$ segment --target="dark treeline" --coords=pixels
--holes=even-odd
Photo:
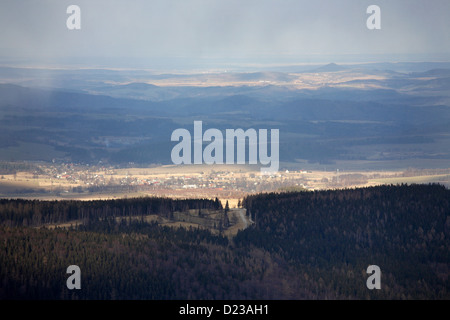
[[[12,227],[15,226],[40,226],[47,224],[62,223],[77,220],[85,223],[91,220],[96,220],[108,217],[116,217],[139,216],[155,214],[171,218],[171,214],[176,211],[185,211],[189,209],[222,209],[221,202],[216,198],[215,200],[203,199],[175,199],[152,197],[146,197],[142,198],[107,200],[82,201],[76,200],[61,200],[49,201],[14,199],[0,199],[0,224]]]
[[[143,219],[147,208],[158,214],[170,212],[169,203],[176,209],[200,206],[220,206],[220,201],[192,200],[133,199],[113,201],[72,202],[92,209],[93,216],[77,227],[56,229],[27,227],[25,219],[15,221],[12,228],[11,218],[3,219],[0,225],[0,298],[5,299],[450,299],[450,190],[438,185],[401,185],[330,191],[271,193],[248,196],[242,201],[255,223],[231,239],[201,228],[168,228]],[[64,212],[52,207],[62,203],[69,207],[70,202],[38,202],[19,200],[3,201],[0,213],[8,206],[17,207],[34,204],[42,211],[41,216],[47,217],[41,204],[50,212]],[[66,268],[73,263],[81,268],[82,290],[68,290]],[[377,264],[382,271],[380,291],[366,288],[367,266]],[[114,212],[113,208],[122,208],[122,214],[103,214],[102,206],[110,205],[105,212]]]
[[[0,225],[0,299],[156,299],[160,300],[179,299],[255,299],[263,297],[268,299],[285,298],[292,298],[291,294],[278,287],[282,280],[289,279],[288,285],[296,284],[295,273],[288,273],[286,267],[277,266],[273,257],[254,250],[233,248],[228,243],[228,239],[221,236],[213,236],[208,231],[196,229],[172,228],[159,227],[153,224],[139,226],[140,222],[136,222],[129,226],[120,226],[110,233],[91,231],[37,228],[11,228]],[[74,264],[81,268],[81,290],[70,290],[66,287],[67,267]],[[90,227],[100,229],[100,225]]]
[[[253,227],[239,233],[234,240],[236,244],[246,245],[250,242],[257,247],[272,253],[278,253],[301,269],[307,266],[323,270],[322,275],[332,274],[324,270],[334,268],[350,268],[353,274],[365,269],[370,264],[379,265],[383,272],[386,287],[395,289],[399,297],[406,297],[414,292],[416,298],[426,298],[432,296],[436,298],[450,298],[450,191],[441,185],[402,185],[400,186],[384,186],[356,189],[263,194],[246,197],[242,202],[255,222]],[[326,281],[332,286],[344,278],[334,275]]]
[[[42,173],[42,171],[38,166],[31,163],[23,162],[12,162],[0,161],[0,174],[15,174],[20,171],[24,171],[38,173]]]

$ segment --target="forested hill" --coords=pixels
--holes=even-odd
[[[217,201],[201,200],[183,202],[155,199],[154,208],[149,210],[150,199],[130,199],[113,202],[106,201],[86,202],[84,209],[76,208],[82,204],[78,202],[34,202],[22,200],[5,200],[0,207],[0,213],[3,217],[0,227],[0,299],[268,299],[450,299],[450,190],[438,185],[403,185],[344,190],[258,194],[244,198],[243,203],[255,223],[231,239],[204,229],[167,227],[141,219],[108,219],[120,215],[124,216],[160,212],[171,213],[166,204],[184,207],[214,207]],[[35,228],[35,225],[51,219],[65,220],[64,212],[89,212],[88,222],[76,228],[64,229]],[[67,266],[77,264],[82,272],[82,290],[70,290],[66,288]],[[369,276],[366,271],[369,265],[378,265],[381,271],[381,289],[368,290],[366,283]],[[21,219],[13,218],[20,212],[24,213]]]
[[[297,265],[300,273],[307,266],[313,270],[319,270],[316,274],[324,279],[324,287],[351,295],[352,286],[339,288],[339,282],[348,277],[347,282],[356,281],[365,268],[372,264],[379,265],[384,275],[384,293],[389,292],[400,298],[409,297],[421,298],[438,297],[450,297],[450,190],[438,185],[404,185],[400,186],[381,186],[368,188],[330,191],[254,195],[245,198],[243,202],[252,218],[256,223],[253,228],[238,234],[234,242],[246,245],[250,242],[257,247],[269,252],[280,254],[284,259]]]
[[[222,209],[222,205],[217,197],[215,200],[205,199],[173,199],[161,197],[141,197],[143,198],[83,201],[81,200],[47,201],[16,199],[0,199],[0,225],[13,226],[32,226],[37,227],[49,224],[58,224],[66,222],[77,221],[83,223],[94,222],[100,219],[118,217],[124,217],[156,215],[172,218],[174,211],[185,211],[191,209]]]

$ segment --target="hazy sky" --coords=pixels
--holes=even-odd
[[[31,60],[36,63],[57,62],[89,63],[93,57],[99,61],[144,61],[148,63],[163,58],[181,58],[186,60],[213,59],[244,59],[255,61],[267,59],[282,62],[291,59],[308,60],[304,57],[337,56],[352,54],[374,55],[383,54],[399,55],[414,54],[424,57],[438,53],[440,58],[450,60],[450,0],[419,0],[316,0],[312,1],[294,0],[139,0],[70,0],[27,1],[21,0],[1,0],[0,5],[0,59]],[[81,7],[81,30],[69,30],[66,26],[67,15],[66,10],[71,3]],[[366,26],[367,15],[366,10],[371,3],[381,7],[381,30],[369,30]]]

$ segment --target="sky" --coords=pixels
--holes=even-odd
[[[12,0],[1,0],[0,8],[0,62],[19,62],[39,64],[55,64],[62,63],[78,65],[101,64],[121,65],[133,63],[138,66],[154,67],[157,63],[177,62],[237,61],[248,63],[264,62],[287,63],[305,63],[321,60],[332,62],[360,57],[367,59],[402,59],[411,56],[421,60],[450,60],[450,0],[338,0],[166,0],[90,0],[44,0],[40,1]],[[365,24],[370,15],[365,10],[373,3],[381,8],[381,30],[369,30]],[[69,30],[65,24],[70,15],[66,13],[67,6],[75,4],[80,7],[81,30]]]

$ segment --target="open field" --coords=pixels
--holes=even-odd
[[[252,223],[245,214],[246,209],[237,208],[229,210],[228,215],[230,223],[229,227],[224,227],[223,230],[219,230],[219,228],[209,224],[212,220],[218,224],[219,224],[221,217],[222,211],[212,212],[209,209],[204,211],[205,218],[203,219],[197,217],[196,210],[191,210],[188,212],[174,212],[175,218],[171,220],[167,218],[157,215],[136,216],[124,217],[116,217],[116,221],[125,221],[142,220],[149,223],[156,222],[162,226],[172,227],[176,228],[181,227],[188,229],[190,228],[197,229],[197,228],[210,230],[214,234],[222,234],[230,238],[236,235],[239,230],[243,230]],[[83,222],[79,220],[67,221],[69,222],[50,224],[42,226],[48,229],[63,228],[69,228],[78,226],[83,224]],[[192,220],[188,218],[192,216]]]
[[[393,184],[417,184],[440,183],[444,183],[448,185],[450,181],[450,174],[443,174],[441,175],[424,176],[404,177],[383,178],[379,179],[371,179],[368,184],[368,185]]]
[[[380,85],[370,84],[369,86],[370,81],[381,81],[386,79],[386,75],[368,74],[367,73],[344,70],[339,71],[322,73],[316,72],[289,73],[284,75],[279,73],[266,72],[233,74],[234,73],[212,73],[176,75],[166,78],[145,80],[145,82],[141,79],[133,79],[133,81],[118,82],[112,83],[117,86],[124,86],[131,85],[137,82],[160,87],[184,87],[188,86],[199,87],[235,87],[244,86],[257,87],[270,85],[287,87],[291,89],[313,89],[326,85],[344,87],[365,88],[369,87],[374,88],[382,87]]]

